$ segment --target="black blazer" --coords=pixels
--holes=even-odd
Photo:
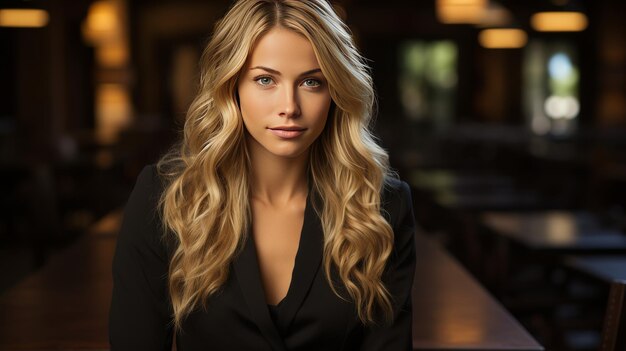
[[[394,310],[394,324],[365,327],[358,319],[354,305],[337,297],[328,285],[322,265],[323,234],[319,219],[312,207],[311,199],[307,199],[303,227],[293,270],[291,283],[274,322],[267,306],[261,281],[253,236],[249,233],[244,249],[231,265],[229,277],[222,290],[208,299],[206,310],[199,308],[188,316],[182,324],[183,332],[176,335],[177,351],[202,350],[376,350],[401,351],[412,350],[412,327],[411,290],[415,268],[414,223],[410,190],[406,182],[391,179],[382,194],[382,213],[392,226],[395,237],[394,249],[385,269],[383,280],[393,298]],[[143,168],[126,206],[113,263],[114,283],[109,321],[111,350],[170,350],[172,345],[171,310],[167,288],[168,263],[175,246],[166,240],[162,240],[162,228],[156,208],[163,187],[154,165]],[[342,296],[349,297],[335,271],[332,278]]]

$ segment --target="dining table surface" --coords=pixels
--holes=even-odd
[[[469,272],[436,241],[419,233],[416,237],[416,246],[417,262],[412,294],[413,298],[413,350],[543,350],[543,348],[496,299],[489,294]]]
[[[121,223],[122,214],[120,210],[111,213],[100,220],[75,242],[68,247],[50,257],[42,268],[28,275],[0,296],[0,350],[108,350],[108,316],[111,299],[112,283],[111,266],[116,243],[117,232]]]
[[[605,227],[591,213],[554,210],[547,211],[523,212],[509,212],[487,211],[480,214],[481,221],[496,234],[534,251],[551,252],[567,254],[593,254],[626,253],[626,235],[618,230]]]
[[[123,211],[117,210],[104,217],[74,243],[55,255],[39,270],[27,276],[0,296],[0,350],[108,350],[108,316],[112,286],[111,266],[117,235]],[[543,348],[508,311],[483,288],[438,242],[421,234],[416,234],[417,261],[412,295],[413,309],[413,350],[543,350]]]
[[[586,275],[602,282],[610,284],[615,281],[622,281],[626,282],[626,254],[624,255],[610,255],[588,256],[570,256],[565,259],[565,263],[568,267]]]

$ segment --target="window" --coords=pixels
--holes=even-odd
[[[440,41],[408,41],[401,44],[399,56],[401,61],[399,65],[400,70],[398,79],[401,104],[404,114],[409,120],[428,123],[437,129],[444,129],[453,121],[457,83],[457,46],[451,41],[444,40]]]
[[[573,45],[563,42],[547,42],[535,40],[529,43],[524,54],[524,107],[529,127],[533,133],[540,135],[566,136],[570,135],[576,131],[580,108],[579,91],[580,75],[576,51]]]

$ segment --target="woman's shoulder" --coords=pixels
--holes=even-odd
[[[143,167],[136,178],[132,191],[126,205],[126,212],[131,212],[136,207],[140,207],[144,210],[151,208],[157,203],[160,196],[161,188],[157,173],[156,165],[151,164]]]
[[[154,163],[144,167],[137,176],[135,184],[126,204],[120,232],[119,241],[133,245],[138,245],[147,244],[152,247],[161,249],[163,242],[161,241],[164,233],[163,224],[161,220],[159,208],[159,201],[164,188],[164,184],[158,173],[157,167]]]
[[[381,195],[381,210],[394,229],[397,228],[401,225],[404,218],[408,214],[412,215],[412,199],[410,187],[406,182],[398,178],[388,176],[385,179]]]
[[[381,213],[385,216],[392,228],[394,235],[394,247],[390,258],[390,262],[399,262],[398,260],[406,262],[414,262],[415,257],[414,254],[415,246],[414,241],[416,226],[413,210],[413,205],[410,186],[403,180],[396,178],[389,177],[385,179],[383,190],[381,196]]]
[[[164,182],[163,177],[159,175],[158,168],[156,164],[149,164],[145,165],[138,175],[135,184],[135,190],[137,190],[149,193],[151,195],[158,197],[164,189]]]
[[[393,176],[386,176],[384,180],[383,194],[398,193],[409,191],[411,190],[407,182]]]

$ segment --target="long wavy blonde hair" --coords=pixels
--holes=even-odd
[[[279,26],[304,35],[311,42],[322,72],[327,79],[332,101],[325,130],[310,148],[308,169],[312,192],[323,202],[315,209],[320,217],[324,233],[323,266],[327,280],[335,294],[345,300],[337,290],[331,279],[331,267],[335,269],[357,310],[358,318],[365,324],[377,323],[379,310],[388,322],[393,313],[390,295],[381,279],[393,246],[393,231],[380,212],[382,187],[389,172],[387,153],[377,144],[369,129],[375,98],[369,67],[356,49],[348,28],[325,0],[242,0],[235,3],[215,26],[214,33],[202,56],[199,92],[188,110],[182,141],[158,162],[159,173],[165,178],[166,186],[160,200],[160,209],[165,229],[175,236],[176,244],[169,267],[169,291],[173,308],[173,324],[178,330],[184,317],[218,291],[228,278],[230,264],[243,247],[251,216],[249,201],[250,168],[243,123],[236,96],[237,81],[256,41],[272,28]]]

